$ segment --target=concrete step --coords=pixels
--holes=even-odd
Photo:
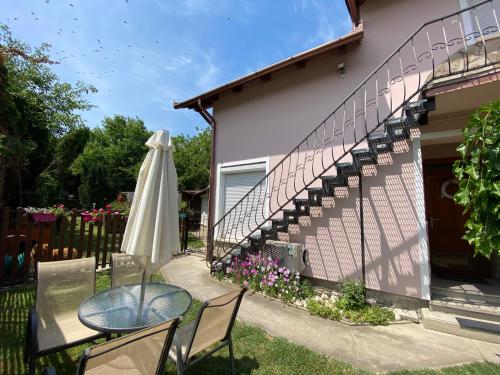
[[[445,297],[462,299],[474,304],[483,302],[491,304],[500,306],[500,294],[494,294],[478,290],[471,286],[471,288],[461,288],[431,287],[431,292],[432,298],[440,298]]]
[[[465,337],[500,344],[500,323],[479,319],[473,319],[468,317],[429,310],[426,308],[422,310],[424,328],[463,337]]]
[[[482,302],[478,303],[472,303],[469,301],[463,299],[444,297],[445,298],[431,299],[430,304],[430,309],[434,311],[464,316],[471,318],[487,320],[500,323],[500,306]]]

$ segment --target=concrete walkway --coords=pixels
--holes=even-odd
[[[239,319],[261,328],[276,336],[280,336],[318,352],[351,363],[354,367],[376,372],[384,372],[407,369],[447,367],[470,362],[485,361],[500,363],[500,345],[454,336],[424,329],[422,325],[414,324],[400,324],[384,327],[354,327],[312,316],[307,312],[277,302],[256,294],[247,293],[244,298],[238,315]],[[193,254],[175,259],[162,269],[167,282],[183,287],[191,293],[194,298],[201,300],[209,299],[234,289],[232,285],[218,281],[209,275],[204,259]]]

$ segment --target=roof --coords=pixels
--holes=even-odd
[[[214,101],[218,100],[220,94],[231,91],[238,92],[242,90],[244,84],[260,79],[263,81],[269,81],[272,73],[294,66],[298,68],[304,67],[306,61],[312,58],[347,45],[359,42],[364,37],[363,25],[361,23],[349,33],[337,39],[328,42],[288,58],[279,62],[230,82],[211,90],[179,103],[174,101],[174,108],[179,109],[183,108],[198,109],[198,101],[200,100],[203,107],[211,107]]]
[[[347,7],[352,21],[355,26],[359,24],[360,20],[360,17],[359,6],[363,4],[365,0],[345,0],[346,5]]]
[[[202,194],[206,192],[208,192],[209,188],[210,187],[206,187],[206,188],[199,190],[194,190],[188,189],[180,191],[189,195],[197,195]]]

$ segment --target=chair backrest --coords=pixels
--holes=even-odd
[[[120,285],[134,284],[141,283],[144,269],[140,264],[134,262],[132,257],[130,255],[123,253],[113,253],[111,257],[111,287],[122,286]]]
[[[57,321],[58,318],[70,314],[76,314],[81,303],[87,298],[95,293],[95,268],[96,262],[94,257],[77,259],[47,262],[38,262],[37,267],[36,308],[39,320],[44,321]]]
[[[179,320],[179,317],[171,320],[141,331],[118,338],[87,349],[85,353],[81,358],[78,371],[78,375],[96,375],[100,374],[113,375],[129,374],[140,375],[145,375],[162,374]]]
[[[201,307],[196,320],[194,324],[194,328],[184,356],[185,360],[207,348],[217,342],[226,340],[231,333],[242,298],[247,288],[234,291],[207,301]]]

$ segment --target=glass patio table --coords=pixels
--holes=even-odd
[[[142,314],[138,317],[139,304],[141,291],[141,284],[133,284],[116,287],[98,293],[86,299],[79,307],[78,316],[82,324],[97,331],[108,333],[131,333],[166,321],[184,315],[191,305],[193,297],[185,290],[173,285],[157,283],[146,284]]]

